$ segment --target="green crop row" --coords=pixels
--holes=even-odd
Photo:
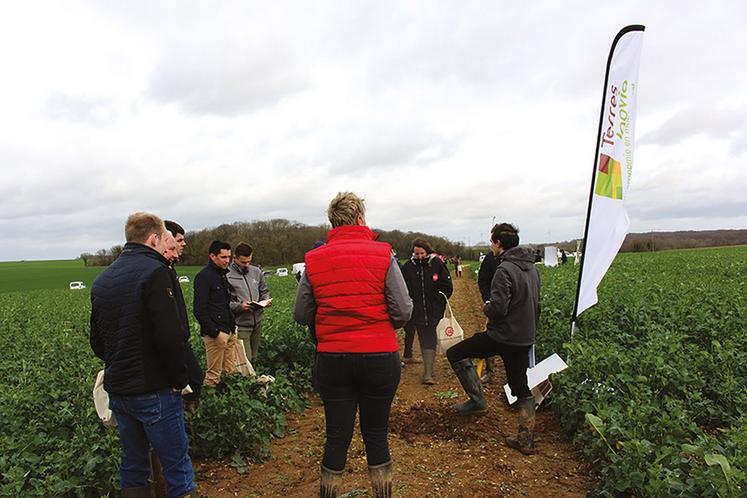
[[[745,496],[747,459],[747,337],[747,247],[619,255],[599,288],[599,303],[579,317],[574,338],[570,340],[569,318],[575,296],[578,268],[571,265],[541,269],[543,310],[538,339],[539,358],[558,351],[571,367],[554,378],[554,390],[548,401],[558,411],[563,429],[573,436],[588,458],[597,463],[600,484],[595,493],[599,496]]]
[[[92,354],[88,345],[89,291],[38,290],[0,294],[0,418],[4,427],[0,433],[0,496],[90,496],[115,495],[118,488],[119,441],[115,429],[107,429],[98,421],[93,407],[91,391],[96,372],[102,368],[102,362]],[[192,456],[233,457],[235,461],[263,459],[272,438],[284,434],[286,412],[303,408],[309,383],[313,349],[306,330],[293,322],[290,311],[296,286],[295,278],[270,278],[270,286],[275,305],[267,310],[263,331],[264,340],[256,366],[258,373],[274,375],[277,381],[268,388],[254,380],[236,376],[228,377],[228,390],[219,396],[208,389],[196,414],[187,416]],[[192,345],[204,366],[204,350],[193,319]],[[191,283],[183,289],[191,310]]]

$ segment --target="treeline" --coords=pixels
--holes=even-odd
[[[116,245],[109,249],[101,249],[94,254],[88,253],[82,253],[80,256],[86,266],[107,266],[113,262],[121,253],[123,249],[123,245]]]
[[[747,244],[747,230],[710,230],[706,231],[684,231],[664,232],[628,233],[621,247],[620,252],[648,252],[669,250],[727,246]],[[571,252],[576,250],[576,240],[548,244]]]
[[[182,259],[182,265],[203,265],[208,261],[208,247],[213,240],[221,240],[229,242],[232,247],[243,241],[251,245],[254,250],[253,264],[272,266],[290,264],[303,261],[304,255],[318,241],[326,241],[329,225],[311,226],[283,219],[275,219],[265,221],[237,222],[197,231],[188,232],[185,236],[187,244]],[[390,243],[401,259],[410,255],[410,244],[415,237],[424,237],[430,242],[435,251],[448,257],[459,255],[463,259],[477,259],[479,255],[479,248],[467,248],[463,243],[453,242],[446,238],[417,232],[389,231],[373,229],[380,236],[377,240]],[[115,246],[108,250],[102,249],[95,254],[85,253],[80,256],[87,266],[109,265],[122,252],[122,246]]]
[[[707,231],[686,231],[664,232],[634,233],[627,235],[620,251],[627,252],[645,252],[678,249],[713,247],[747,244],[747,230],[709,230]]]
[[[198,265],[205,264],[209,245],[214,240],[225,240],[233,246],[242,241],[246,242],[254,248],[253,264],[274,266],[302,262],[305,254],[318,241],[326,241],[329,225],[311,226],[283,219],[275,219],[266,221],[238,222],[186,233],[187,246],[182,258],[183,265]],[[389,231],[373,229],[379,236],[377,240],[390,243],[401,259],[410,255],[410,244],[415,237],[424,237],[431,243],[435,251],[446,256],[460,255],[464,259],[477,259],[479,252],[466,248],[464,244],[453,242],[446,238],[417,232],[405,232],[398,230]]]

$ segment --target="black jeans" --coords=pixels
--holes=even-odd
[[[337,471],[344,469],[348,450],[352,437],[357,410],[360,409],[360,427],[365,446],[368,464],[372,466],[386,463],[391,459],[388,443],[388,424],[391,404],[399,384],[401,371],[399,352],[390,353],[317,353],[315,377],[324,406],[326,423],[326,440],[322,464],[330,470]]]
[[[526,371],[529,365],[529,358],[528,354],[531,346],[513,346],[500,343],[494,340],[485,332],[481,332],[449,348],[446,354],[450,364],[466,358],[486,358],[498,355],[502,358],[506,372],[507,380],[513,396],[520,399],[533,396],[528,386]]]
[[[405,333],[404,356],[407,358],[412,357],[412,348],[416,331],[417,329],[417,333],[421,351],[428,349],[436,350],[437,342],[436,325],[432,325],[416,324],[412,322],[408,322],[404,327]]]

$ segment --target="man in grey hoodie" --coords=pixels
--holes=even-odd
[[[513,395],[518,398],[519,428],[517,437],[506,439],[507,445],[529,455],[534,451],[533,435],[535,408],[534,398],[528,386],[526,371],[529,365],[529,350],[534,343],[540,316],[540,283],[539,274],[534,264],[534,254],[527,249],[518,247],[519,242],[518,229],[511,224],[502,223],[494,226],[491,231],[491,250],[496,257],[501,256],[501,261],[491,281],[490,298],[485,302],[483,310],[488,319],[487,332],[478,333],[447,350],[447,356],[469,399],[463,403],[455,405],[457,411],[464,415],[485,413],[487,406],[482,387],[472,362],[472,358],[486,358],[499,355],[503,361],[509,386]]]
[[[264,316],[264,307],[272,305],[268,287],[261,269],[251,264],[253,253],[253,249],[249,244],[242,242],[235,247],[233,263],[229,264],[227,278],[230,289],[231,299],[230,308],[234,315],[238,328],[238,337],[247,342],[251,349],[247,353],[251,362],[256,361],[260,341],[262,320]]]

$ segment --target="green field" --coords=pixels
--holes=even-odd
[[[24,261],[16,262],[0,262],[0,293],[46,289],[69,290],[69,283],[73,281],[83,281],[88,289],[95,279],[105,268],[100,266],[86,267],[81,259],[69,260]],[[188,275],[191,281],[201,267],[194,266],[178,267],[178,275]]]
[[[562,429],[594,464],[599,484],[597,496],[745,496],[747,459],[747,246],[716,249],[620,254],[599,288],[599,303],[580,316],[574,341],[570,342],[569,321],[575,295],[578,268],[571,264],[550,268],[541,267],[543,311],[537,338],[538,359],[557,352],[569,363],[569,369],[553,378],[554,387],[543,409],[556,410]],[[102,365],[88,347],[89,290],[68,291],[69,280],[86,280],[82,271],[93,277],[101,268],[85,268],[75,262],[0,263],[0,421],[0,496],[98,496],[117,492],[118,442],[114,431],[105,429],[96,418],[90,397],[94,376]],[[270,277],[267,281],[275,301],[267,313],[257,370],[279,379],[269,391],[250,379],[230,378],[226,396],[206,395],[198,413],[187,418],[193,456],[230,458],[240,469],[245,458],[262,459],[272,438],[283,434],[286,410],[301,408],[309,382],[313,349],[306,330],[291,319],[296,283],[294,277]],[[191,310],[193,276],[198,266],[178,269],[191,278],[182,288]],[[192,345],[202,362],[203,348],[192,319]],[[248,430],[245,420],[262,421]],[[14,275],[15,284],[8,284],[7,275]]]
[[[88,344],[90,305],[90,288],[74,291],[66,289],[72,265],[55,262],[21,263],[32,276],[22,290],[5,289],[0,295],[0,420],[3,426],[0,436],[0,496],[118,496],[119,444],[116,429],[107,429],[98,421],[93,407],[91,392],[96,373],[104,365],[91,351]],[[284,434],[286,412],[304,408],[305,393],[310,387],[310,370],[313,348],[306,329],[292,322],[291,312],[297,284],[294,277],[268,277],[268,284],[275,302],[266,312],[263,330],[263,343],[255,366],[257,373],[274,375],[276,380],[269,389],[254,380],[236,376],[227,377],[227,391],[221,396],[205,391],[198,413],[187,415],[191,456],[196,457],[230,457],[237,468],[246,465],[246,459],[261,460],[267,455],[267,447],[273,438]],[[204,349],[196,321],[191,319],[192,345],[200,363],[204,365]],[[178,273],[190,275],[190,282],[182,285],[190,313],[192,306],[192,278],[198,267],[187,267]],[[63,282],[62,289],[43,289],[48,281]]]

